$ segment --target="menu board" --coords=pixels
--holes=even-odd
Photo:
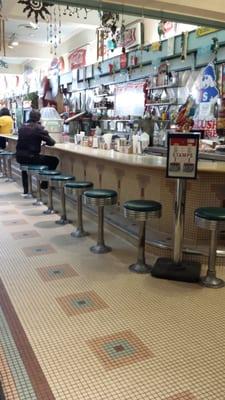
[[[167,165],[167,177],[176,178],[195,179],[197,174],[198,153],[199,145],[199,134],[183,133],[168,133],[168,142]]]
[[[115,109],[115,115],[126,116],[142,116],[144,112],[144,93],[143,88],[144,82],[132,82],[116,86]]]

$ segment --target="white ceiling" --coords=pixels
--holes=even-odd
[[[6,25],[6,35],[8,39],[12,35],[10,34],[16,33],[18,37],[21,42],[29,42],[42,43],[47,41],[47,24],[44,20],[40,19],[39,24],[38,22],[39,29],[35,31],[35,30],[28,29],[20,25],[25,25],[29,24],[29,21],[35,22],[34,15],[28,19],[27,16],[27,12],[23,14],[23,10],[25,6],[24,4],[19,4],[14,0],[3,0],[3,15],[7,18]],[[69,15],[62,15],[65,7],[61,5],[62,21],[62,42],[66,41],[69,38],[79,33],[84,29],[96,29],[96,27],[99,23],[98,13],[93,10],[88,12],[87,19],[85,19],[85,12],[81,11],[78,19],[76,14],[70,17]],[[49,8],[53,10],[53,6]],[[57,11],[59,6],[56,6]]]
[[[15,33],[20,45],[11,51],[6,45],[6,56],[8,57],[3,59],[9,64],[22,64],[28,60],[35,59],[35,55],[39,59],[46,59],[46,57],[51,58],[50,51],[47,51],[50,47],[47,41],[47,24],[45,20],[40,19],[38,25],[38,30],[33,30],[28,28],[30,22],[35,22],[34,15],[28,19],[27,16],[27,12],[23,14],[24,4],[18,4],[16,0],[2,0],[2,13],[6,21],[5,25],[7,46],[10,38]],[[66,6],[61,6],[62,21],[61,36],[62,45],[69,39],[74,38],[83,31],[95,31],[97,26],[99,25],[99,19],[98,12],[94,10],[89,11],[86,19],[84,10],[79,13],[79,19],[75,13],[73,16],[63,15]],[[33,44],[36,45],[36,52],[34,47]],[[1,52],[0,57],[4,56]],[[58,11],[58,6],[56,6],[56,10]],[[53,6],[49,8],[53,10]]]

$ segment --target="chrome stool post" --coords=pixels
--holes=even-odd
[[[71,233],[71,236],[76,238],[80,238],[88,235],[88,232],[85,231],[83,227],[83,219],[82,210],[83,206],[82,201],[84,191],[93,187],[93,182],[80,181],[76,182],[72,182],[65,185],[65,189],[75,190],[77,195],[77,226],[76,230]]]
[[[11,163],[12,158],[14,157],[16,153],[8,151],[2,151],[0,154],[0,156],[3,161],[3,171],[2,178],[6,178],[5,182],[13,182],[14,180],[12,176],[12,172]]]
[[[139,229],[138,245],[138,249],[137,262],[129,266],[129,268],[132,272],[141,273],[149,273],[152,269],[151,265],[146,264],[145,255],[145,249],[146,227],[146,221],[154,217],[160,218],[161,214],[161,204],[155,201],[149,200],[132,200],[124,203],[124,213],[125,217],[139,221],[140,224]]]
[[[96,254],[102,254],[110,252],[112,250],[111,247],[105,245],[104,236],[104,206],[115,205],[117,202],[117,192],[113,190],[101,189],[97,189],[95,190],[85,191],[84,193],[86,205],[87,204],[98,207],[98,235],[97,244],[91,247],[90,251]]]
[[[65,191],[64,187],[66,183],[70,182],[75,180],[75,177],[71,176],[63,175],[55,175],[57,176],[52,176],[50,179],[50,185],[53,187],[58,187],[60,191],[61,209],[61,216],[59,220],[55,222],[57,223],[56,224],[64,225],[69,223],[70,222],[67,218],[66,207],[65,195]]]
[[[43,204],[41,196],[41,189],[39,176],[40,172],[44,171],[48,171],[48,167],[44,165],[30,165],[28,168],[28,179],[30,180],[31,188],[32,186],[32,176],[35,176],[37,185],[37,196],[36,201],[32,204],[35,206],[42,206]]]
[[[48,171],[43,171],[39,172],[39,182],[46,181],[48,182],[48,200],[47,204],[49,208],[42,213],[46,215],[54,214],[53,203],[52,191],[52,187],[50,183],[51,177],[60,175],[62,174],[58,171],[54,170],[46,170]],[[40,187],[41,189],[41,186]]]
[[[34,197],[32,191],[32,178],[33,174],[36,178],[37,184],[37,197],[35,203],[33,203],[33,205],[38,206],[44,205],[43,204],[41,200],[41,191],[39,178],[39,174],[41,171],[48,170],[48,167],[45,165],[28,165],[28,171],[27,169],[28,177],[28,192],[32,194],[32,197]]]
[[[195,224],[201,228],[206,229],[211,231],[210,245],[209,249],[208,262],[208,267],[206,276],[202,277],[200,281],[203,286],[210,288],[220,288],[224,287],[225,283],[222,279],[218,278],[216,274],[216,264],[217,242],[217,233],[222,230],[225,230],[225,208],[213,207],[206,207],[195,210]]]

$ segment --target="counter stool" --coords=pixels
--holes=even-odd
[[[124,203],[124,214],[126,218],[134,219],[140,222],[140,226],[138,248],[138,253],[137,262],[129,266],[130,270],[137,273],[149,273],[153,267],[146,264],[145,259],[145,247],[146,225],[146,221],[154,217],[160,218],[161,214],[161,204],[155,201],[147,200],[132,200]]]
[[[39,176],[40,172],[47,170],[48,170],[48,167],[44,165],[29,165],[28,168],[27,172],[28,174],[28,182],[30,181],[31,189],[32,188],[32,175],[33,176],[35,176],[37,185],[37,195],[36,202],[32,205],[39,206],[43,205],[43,203],[41,197],[41,189]],[[32,189],[31,190],[31,194],[32,193]]]
[[[32,173],[29,173],[29,170],[33,170],[33,172],[36,168],[39,172],[42,168],[44,170],[49,168],[47,166],[31,164],[20,164],[20,170],[23,171],[27,172],[28,178],[28,193],[24,196],[27,198],[33,198],[32,187]]]
[[[220,230],[225,230],[225,208],[213,207],[205,207],[196,209],[194,214],[195,218],[195,222],[200,228],[207,229],[211,231],[211,238],[209,251],[208,262],[208,268],[206,276],[201,278],[201,283],[205,286],[209,288],[220,288],[224,286],[224,280],[217,278],[216,273],[216,262],[217,240],[217,232],[222,231]]]
[[[58,171],[54,170],[39,171],[39,178],[40,182],[45,181],[49,182],[48,183],[48,209],[42,213],[47,215],[55,213],[54,212],[53,205],[52,189],[52,187],[50,184],[51,177],[60,175],[62,174]]]
[[[91,252],[98,254],[109,253],[112,249],[104,244],[104,206],[115,205],[117,202],[117,192],[113,190],[101,189],[95,189],[97,190],[92,190],[84,192],[85,199],[85,203],[94,206],[98,206],[98,236],[97,245],[90,247]]]
[[[67,220],[66,210],[65,195],[65,191],[64,187],[66,183],[70,182],[75,180],[75,177],[67,175],[55,175],[57,176],[52,176],[50,179],[50,184],[52,188],[55,187],[59,188],[60,190],[61,203],[62,213],[61,218],[57,221],[56,222],[57,224],[64,225],[70,222],[70,221]]]
[[[3,151],[0,153],[0,157],[3,162],[3,173],[2,177],[5,178],[6,178],[6,182],[13,182],[14,180],[12,176],[12,160],[15,156],[16,154],[15,152],[7,151]]]
[[[84,231],[83,227],[82,206],[82,196],[84,192],[88,189],[90,189],[94,186],[92,182],[82,181],[78,181],[80,182],[71,182],[66,184],[65,187],[67,189],[75,190],[77,195],[77,227],[75,231],[71,233],[71,236],[74,237],[78,238],[83,237],[88,235],[88,233]]]

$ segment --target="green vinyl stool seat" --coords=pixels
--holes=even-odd
[[[54,170],[42,170],[44,171],[39,171],[39,178],[40,182],[45,181],[50,182],[51,178],[54,176],[60,175],[61,174],[60,171]],[[55,212],[53,206],[53,198],[52,191],[52,187],[49,183],[48,188],[48,201],[47,206],[48,206],[47,210],[44,211],[43,214],[47,215],[56,213]]]
[[[76,230],[71,233],[72,238],[73,237],[83,237],[88,235],[88,232],[85,231],[83,227],[83,215],[82,210],[83,206],[82,202],[83,194],[87,189],[91,189],[93,187],[93,183],[88,181],[76,181],[74,182],[70,182],[65,185],[65,189],[72,190],[76,191],[77,199],[77,226]]]
[[[0,152],[0,169],[2,172],[2,178],[6,178],[5,182],[13,182],[14,180],[12,176],[12,160],[16,155],[16,153],[15,152],[3,150],[4,151]],[[2,165],[3,162],[3,167]]]
[[[98,209],[98,236],[97,245],[90,247],[91,252],[98,254],[102,254],[110,252],[112,250],[111,247],[105,245],[104,238],[104,206],[111,206],[117,204],[117,192],[113,190],[107,189],[95,189],[89,190],[84,192],[85,200],[86,205],[96,206]]]
[[[206,229],[211,231],[211,235],[209,252],[208,259],[208,267],[206,276],[202,277],[201,280],[202,285],[211,288],[219,288],[224,287],[225,282],[221,279],[217,278],[216,273],[216,264],[217,242],[217,233],[221,231],[225,230],[225,208],[219,207],[203,207],[195,210],[194,217],[196,225],[202,229]]]
[[[145,256],[145,248],[146,226],[146,221],[152,218],[160,218],[161,212],[162,207],[160,203],[152,200],[130,200],[125,202],[123,206],[124,208],[124,217],[132,219],[139,221],[140,225],[138,244],[138,255],[136,263],[129,266],[129,268],[132,272],[141,273],[149,273],[153,267],[147,264],[146,265]]]
[[[61,208],[62,211],[60,219],[57,222],[56,220],[56,224],[64,225],[69,223],[70,222],[67,218],[66,209],[65,190],[65,185],[70,182],[75,181],[75,177],[70,175],[64,175],[63,174],[59,175],[51,176],[49,181],[51,188],[56,187],[60,190]]]
[[[199,208],[195,210],[195,217],[201,218],[204,219],[211,221],[225,222],[225,208],[219,207],[202,207],[204,208]]]
[[[28,176],[28,192],[26,197],[28,198],[32,198],[33,196],[32,182],[32,178],[33,174],[36,178],[37,180],[37,199],[36,203],[33,204],[38,205],[42,205],[42,203],[40,197],[41,197],[40,192],[40,187],[38,179],[38,175],[40,171],[47,170],[48,170],[48,167],[46,165],[36,164],[20,164],[20,167],[21,171],[26,171]]]

